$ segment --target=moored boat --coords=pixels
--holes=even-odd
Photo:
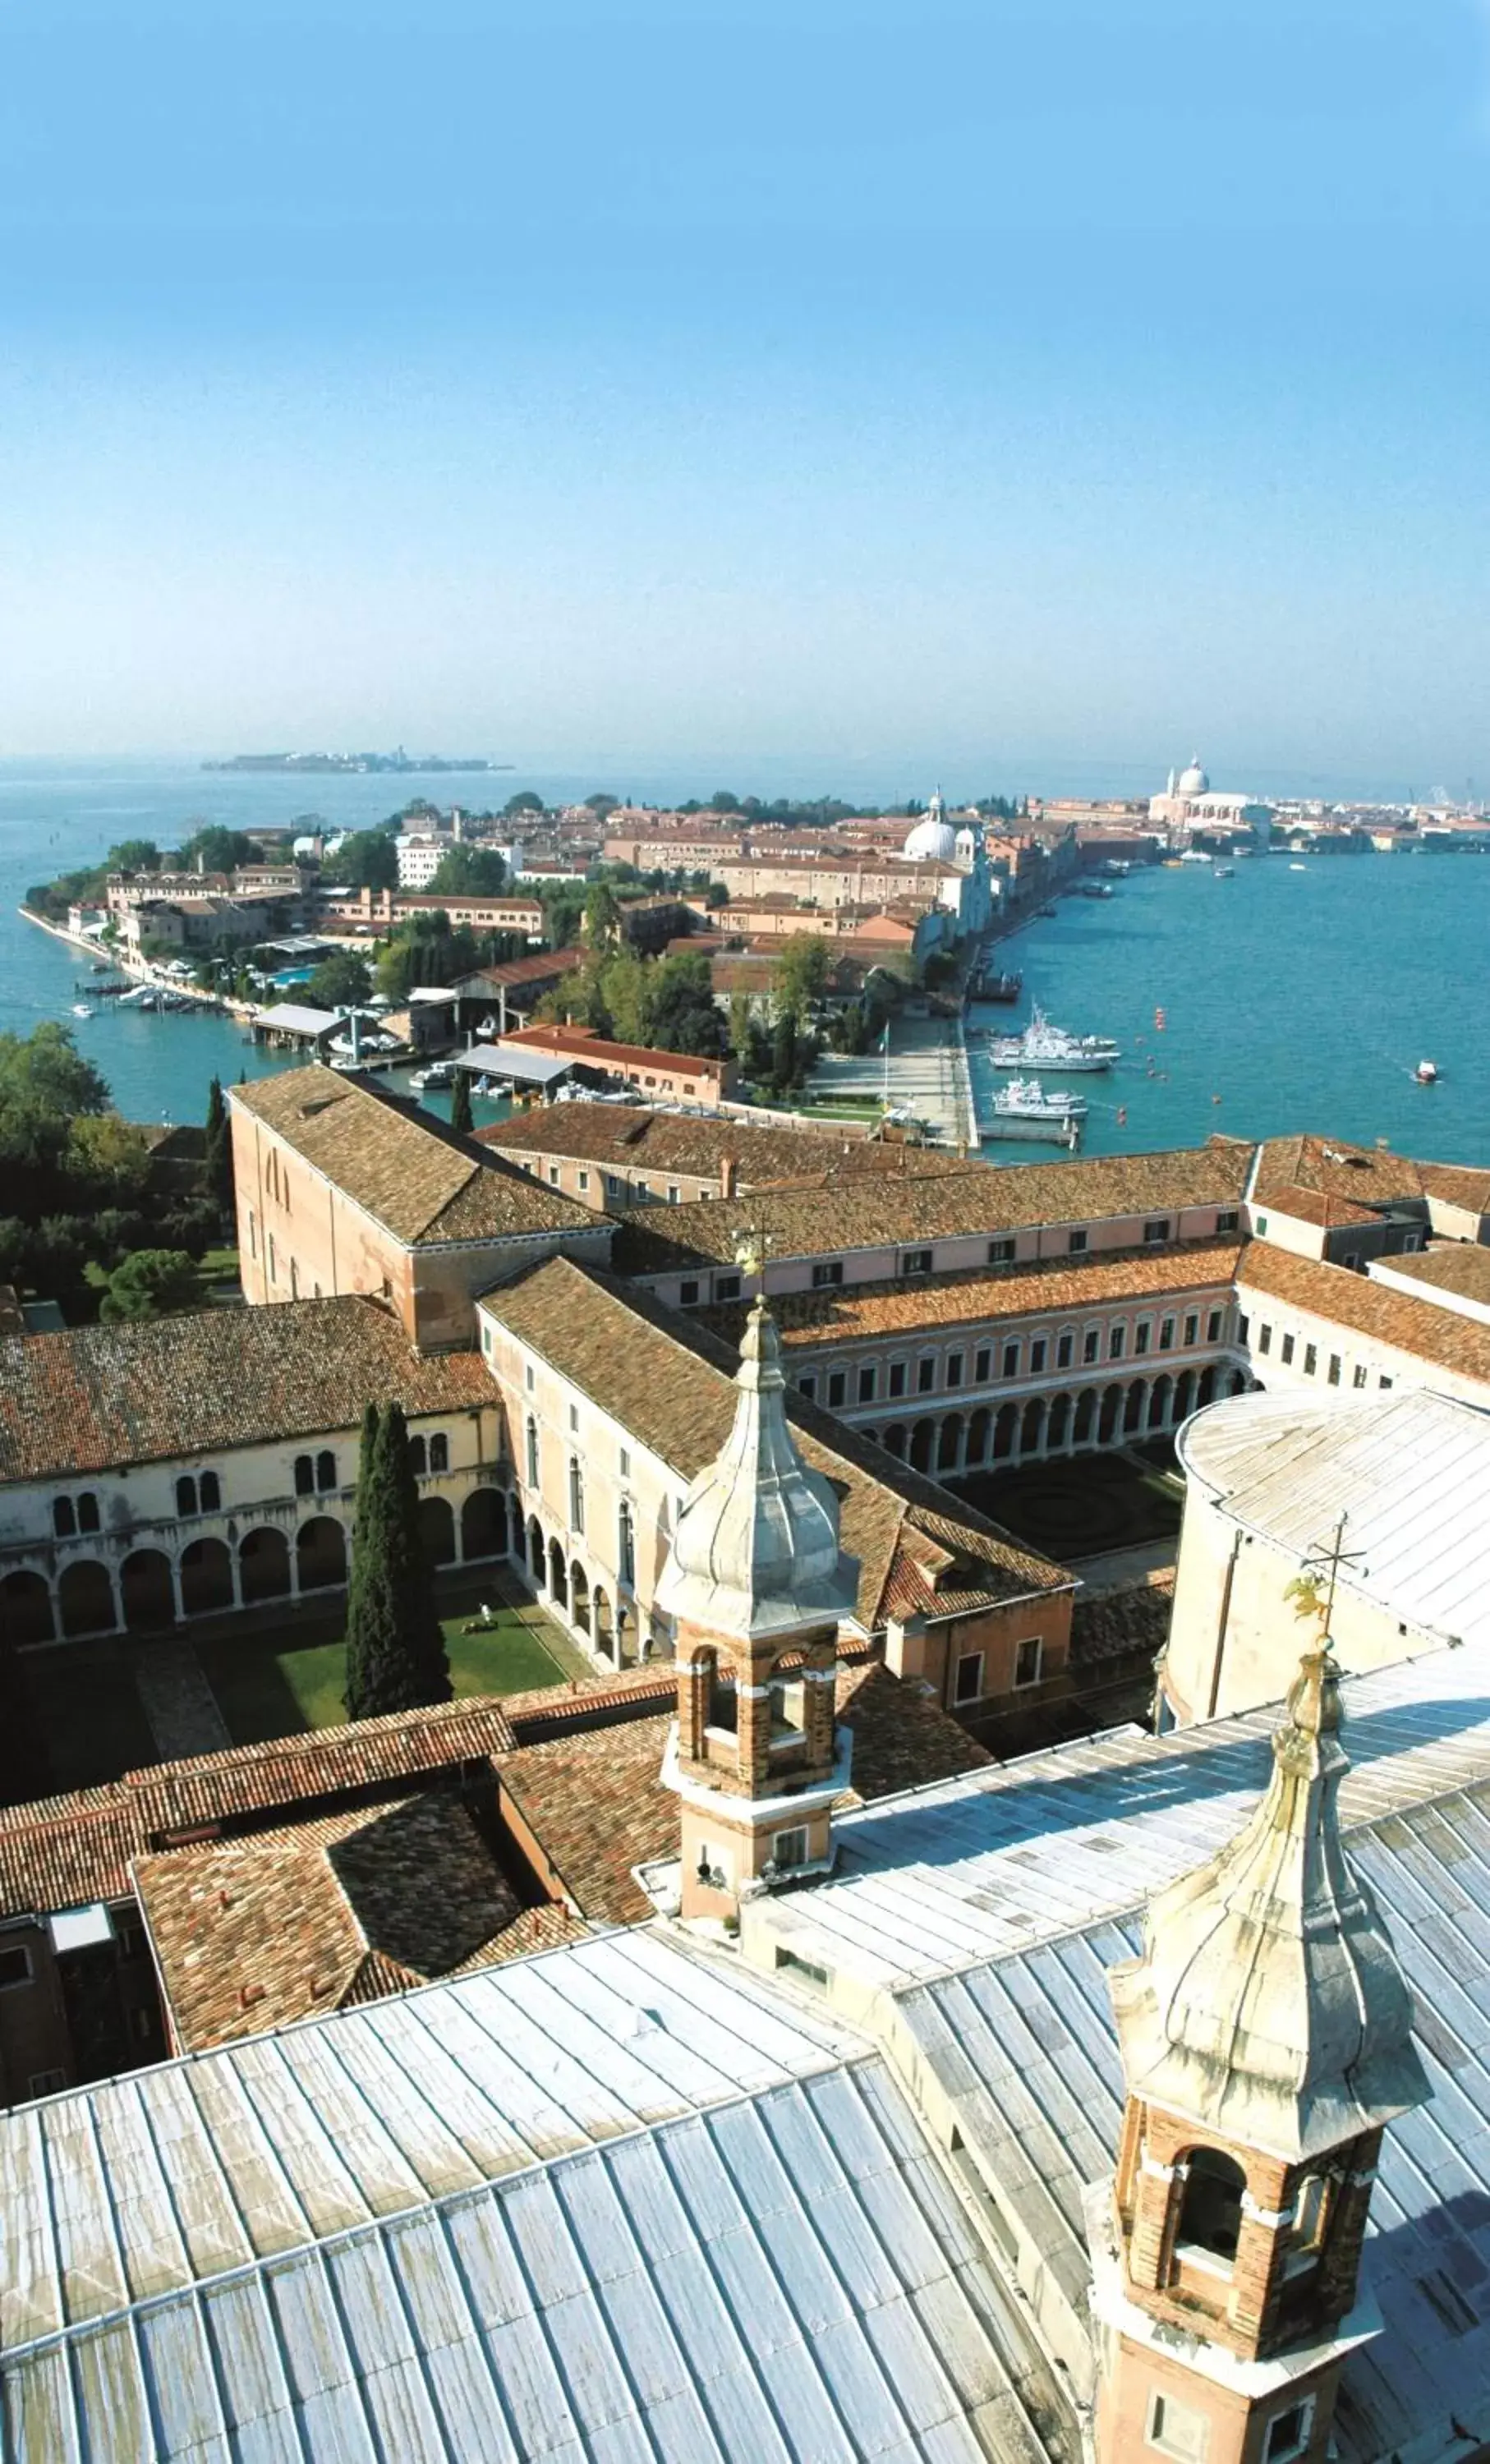
[[[991,1038],[988,1056],[996,1067],[1020,1069],[1060,1069],[1077,1072],[1107,1071],[1120,1057],[1120,1048],[1112,1039],[1091,1036],[1076,1036],[1049,1022],[1037,1004],[1030,1023],[1020,1034]]]

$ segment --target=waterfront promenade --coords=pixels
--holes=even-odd
[[[810,1091],[814,1099],[882,1097],[887,1086],[889,1108],[909,1111],[927,1123],[938,1140],[952,1146],[976,1145],[966,1056],[958,1022],[954,1019],[901,1017],[892,1022],[887,1074],[885,1055],[878,1049],[860,1056],[824,1055],[813,1073]]]

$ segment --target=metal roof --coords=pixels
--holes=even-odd
[[[328,1034],[343,1022],[346,1013],[291,1002],[282,1002],[258,1009],[254,1014],[254,1025],[318,1038]]]
[[[1415,2002],[1415,2035],[1433,2091],[1431,2102],[1388,2125],[1372,2208],[1364,2276],[1384,2318],[1382,2333],[1348,2357],[1333,2431],[1342,2464],[1369,2464],[1397,2453],[1426,2458],[1464,2454],[1490,2438],[1490,1785],[1482,1785],[1360,1828],[1348,1840],[1351,1858],[1375,1892]],[[1064,2299],[1080,2312],[1090,2277],[1082,2191],[1112,2173],[1125,2091],[1107,1979],[1107,1968],[1137,1950],[1140,1925],[1132,1918],[1097,1925],[904,1995],[896,2010],[915,2055],[949,2101],[977,2170],[999,2185]]]
[[[1341,1569],[1340,1585],[1386,1607],[1392,1617],[1450,1639],[1490,1641],[1490,1533],[1484,1507],[1490,1489],[1490,1418],[1465,1403],[1428,1392],[1403,1390],[1389,1395],[1324,1400],[1282,1394],[1255,1394],[1213,1405],[1189,1421],[1179,1440],[1180,1462],[1235,1521],[1297,1559],[1317,1546],[1348,1512],[1347,1548],[1360,1562]]]
[[[866,1991],[904,1987],[1113,1916],[1212,1855],[1240,1828],[1269,1778],[1275,1707],[1155,1736],[1128,1727],[886,1799],[835,1818],[838,1865],[832,1881],[750,1905],[746,1928],[802,1958]],[[1342,1789],[1341,1816],[1347,1827],[1490,1776],[1490,1644],[1431,1653],[1343,1683],[1351,1767]]]
[[[7,2259],[4,2456],[16,2464],[465,2464],[540,2456],[557,2464],[886,2458],[887,2464],[1031,2464],[1078,2454],[1074,2440],[1039,2441],[999,2348],[1005,2304],[970,2220],[883,2062],[828,2017],[804,2017],[771,1989],[647,1932],[607,1937],[495,1973],[68,2097],[9,2116],[0,2195]]]
[[[546,1087],[569,1075],[583,1058],[580,1051],[566,1057],[553,1057],[506,1042],[477,1045],[451,1057],[456,1067],[497,1077]]]

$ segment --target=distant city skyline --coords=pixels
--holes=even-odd
[[[992,789],[1148,791],[1197,748],[1216,780],[1262,792],[1403,794],[1490,781],[1490,577],[1483,473],[1490,464],[1490,15],[1473,0],[554,0],[538,20],[510,0],[225,0],[206,16],[174,1],[15,0],[0,41],[0,757],[190,758],[262,748],[405,742],[610,782],[700,766],[804,791],[916,775]]]

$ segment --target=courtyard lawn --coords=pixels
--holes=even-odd
[[[948,1485],[1028,1544],[1064,1562],[1177,1535],[1181,1519],[1182,1490],[1154,1462],[1137,1462],[1123,1454],[1090,1454],[1005,1472],[982,1472]]]
[[[134,1683],[129,1644],[121,1639],[109,1638],[28,1649],[21,1657],[21,1665],[47,1759],[47,1787],[55,1793],[98,1785],[157,1759],[156,1747]]]
[[[339,1725],[344,1721],[345,1646],[340,1607],[326,1630],[309,1634],[304,1626],[248,1632],[224,1631],[197,1644],[198,1655],[234,1743],[250,1744],[298,1731]],[[442,1619],[456,1697],[512,1694],[559,1684],[580,1663],[576,1653],[547,1647],[541,1612],[502,1602],[496,1606],[494,1628],[473,1635],[461,1630],[474,1613],[473,1603]]]

